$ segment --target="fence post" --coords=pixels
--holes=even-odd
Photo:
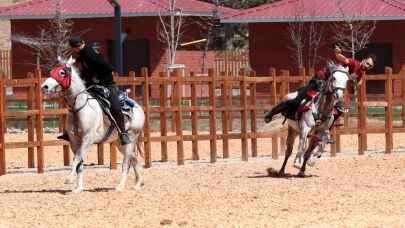
[[[229,96],[228,89],[228,81],[229,77],[225,77],[224,75],[221,75],[221,82],[222,80],[221,86],[221,90],[222,108],[224,108],[221,113],[222,123],[222,130],[223,138],[222,136],[223,146],[223,158],[229,158],[229,138],[228,140],[229,132],[229,122],[230,124],[228,108],[229,109],[230,108],[228,96]]]
[[[245,79],[246,75],[244,74],[241,79],[240,82],[240,97],[241,117],[241,136],[242,156],[242,160],[244,161],[248,161],[248,150],[247,145],[248,147],[247,140],[247,108],[248,110],[247,103],[247,96],[246,92],[247,88],[247,83]]]
[[[35,141],[34,122],[34,117],[31,115],[27,117],[28,140],[29,145]],[[35,96],[34,90],[35,84],[31,84],[28,89],[27,104],[28,111],[29,110],[34,110]],[[35,160],[34,155],[35,157],[34,151],[34,147],[28,147],[28,167],[30,168],[34,168],[35,164]],[[30,72],[28,73],[27,74],[27,78],[34,80],[34,74]]]
[[[250,105],[251,125],[251,141],[252,157],[257,157],[257,131],[257,112],[255,108],[256,106],[256,97],[257,93],[256,88],[256,82],[252,82],[251,84],[250,82]],[[256,74],[253,70],[250,75],[250,77],[254,77],[257,75]]]
[[[225,74],[223,71],[220,75],[226,77],[227,85],[226,89],[227,95],[227,100],[226,100],[228,104],[230,109],[231,109],[233,98],[233,82],[229,83],[229,79],[231,78],[231,75]],[[228,120],[228,131],[233,131],[233,117],[234,113],[231,111],[227,111],[226,113]]]
[[[64,166],[69,166],[70,164],[70,154],[69,145],[64,145],[62,146],[63,150],[63,156]],[[66,125],[66,114],[60,115],[59,116],[59,131],[61,132],[65,131]],[[59,100],[59,109],[64,108],[65,106],[65,102],[63,98],[62,98],[60,99]],[[102,163],[100,164],[100,158],[98,159],[98,163],[99,165],[104,164]]]
[[[160,85],[159,83],[160,99],[160,108],[166,108],[167,91],[167,87],[164,79]],[[160,132],[162,137],[166,137],[167,135],[167,116],[165,111],[161,112],[160,113]],[[167,160],[168,162],[168,145],[166,140],[162,140],[164,141],[161,141],[161,160],[166,162]],[[165,78],[165,73],[160,71],[159,76],[161,79]]]
[[[129,96],[135,100],[136,100],[136,73],[133,71],[128,72],[129,78],[133,78],[134,80],[135,81],[131,81],[130,90]]]
[[[402,117],[402,127],[405,127],[405,64],[403,64],[400,72],[401,80],[401,92],[402,100],[401,98],[402,108],[402,113],[401,111]]]
[[[210,109],[209,113],[210,131],[210,162],[212,163],[216,162],[217,158],[216,143],[217,140],[216,135],[216,98],[215,94],[216,82],[216,76],[213,69],[209,69],[208,73],[209,81],[209,101]]]
[[[117,169],[117,153],[116,142],[111,142],[110,145],[110,169]]]
[[[37,81],[36,82],[36,103],[38,111],[38,115],[36,117],[36,133],[38,145],[37,148],[37,162],[38,168],[37,166],[38,173],[43,173],[44,171],[44,157],[43,142],[44,144],[43,135],[43,98],[42,94],[41,85],[42,79],[41,70],[37,68],[35,71]]]
[[[174,72],[174,76],[176,80],[174,86],[174,106],[175,110],[174,115],[176,136],[177,136],[176,142],[177,146],[177,164],[180,165],[184,165],[184,152],[183,139],[182,118],[182,100],[183,96],[182,92],[183,84],[183,79],[179,69],[175,69]]]
[[[386,139],[385,153],[391,153],[393,148],[393,109],[392,111],[393,105],[393,94],[392,96],[393,91],[392,72],[392,68],[386,66],[385,70],[385,74],[387,78],[385,89],[385,97],[387,102],[387,106],[385,109],[385,121],[386,131],[385,135]]]
[[[275,68],[270,68],[270,75],[272,78],[272,89],[273,105],[276,105],[278,100],[277,97],[277,83],[276,72]],[[272,159],[278,159],[278,135],[274,135],[274,133],[271,138],[272,140]]]
[[[281,96],[280,100],[281,99],[283,99],[285,95],[287,95],[289,92],[289,88],[290,74],[289,70],[283,70],[281,71],[282,83],[282,91],[280,92]],[[280,136],[280,144],[282,153],[284,153],[286,149],[286,136],[282,136],[281,138]]]
[[[4,75],[0,75],[0,147],[1,145],[0,152],[0,176],[6,174],[6,165],[5,146],[5,119],[5,98],[4,83],[5,77]]]
[[[363,75],[363,82],[360,86],[360,91],[358,99],[358,116],[359,114],[358,121],[358,129],[360,129],[360,131],[358,137],[358,150],[359,155],[364,155],[365,150],[367,150],[367,139],[366,128],[367,122],[366,124],[367,115],[367,111],[365,106],[364,105],[365,98],[366,94],[366,84],[367,80],[366,79],[366,75]]]
[[[144,136],[144,141],[145,161],[145,168],[147,168],[151,167],[152,163],[151,154],[151,150],[150,121],[150,113],[149,108],[150,110],[149,88],[149,84],[148,69],[144,67],[141,70],[141,76],[144,80],[142,92],[143,94],[143,102],[145,115]]]
[[[302,79],[302,84],[300,85],[305,86],[307,82],[307,77],[306,73],[305,68],[301,68],[303,67],[299,68],[299,75]]]
[[[196,77],[194,73],[195,72],[190,72],[190,78],[195,80],[191,81],[191,89],[190,87],[191,93],[191,105],[192,109],[191,114],[192,134],[194,136],[192,139],[192,159],[195,160],[199,160],[198,142],[197,138],[195,138],[198,134],[198,112],[196,111],[197,105],[198,107],[197,101],[197,97],[196,80],[195,82]]]

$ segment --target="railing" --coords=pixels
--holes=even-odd
[[[299,76],[291,76],[288,71],[282,70],[278,76],[275,69],[270,69],[270,75],[265,77],[255,77],[254,73],[231,76],[224,74],[218,75],[212,68],[207,76],[196,76],[192,73],[188,76],[181,76],[179,71],[172,72],[171,77],[164,77],[165,73],[150,77],[146,69],[142,69],[142,74],[138,77],[132,72],[127,76],[115,77],[116,84],[131,88],[131,97],[135,97],[135,89],[141,86],[142,90],[142,96],[135,99],[144,107],[146,118],[143,138],[145,157],[145,166],[150,167],[157,158],[152,156],[152,143],[160,144],[160,161],[168,161],[168,142],[176,142],[176,160],[178,165],[185,164],[185,155],[184,142],[189,140],[192,144],[192,160],[200,160],[199,141],[210,141],[209,161],[213,163],[217,161],[218,155],[217,145],[218,141],[222,141],[222,158],[228,158],[230,153],[229,144],[231,140],[241,140],[241,160],[247,161],[250,156],[258,156],[258,146],[257,139],[262,138],[272,138],[272,157],[277,160],[279,153],[279,140],[282,151],[285,144],[285,130],[273,133],[258,131],[258,122],[262,121],[260,114],[265,110],[269,109],[289,92],[291,84],[305,85],[312,73],[306,74],[305,70],[300,70]],[[44,172],[45,165],[44,156],[44,147],[51,146],[63,146],[63,157],[64,165],[69,165],[70,159],[69,148],[67,142],[56,140],[48,140],[44,138],[43,125],[43,117],[56,116],[60,117],[62,130],[67,110],[63,108],[59,109],[44,109],[44,100],[50,99],[42,96],[40,86],[43,81],[41,72],[37,70],[33,73],[28,73],[26,79],[0,79],[0,145],[0,175],[6,174],[6,149],[23,148],[28,148],[28,167],[34,168],[34,147],[37,152],[37,169],[39,173]],[[403,111],[401,115],[403,123],[401,127],[393,127],[392,120],[392,110],[394,105],[400,105],[405,111],[405,70],[393,75],[391,69],[387,68],[385,75],[365,76],[365,81],[360,88],[358,100],[358,112],[354,114],[345,113],[343,119],[343,126],[334,128],[333,135],[338,142],[330,148],[332,157],[340,150],[340,139],[341,135],[351,134],[358,135],[359,143],[358,153],[363,155],[367,148],[367,134],[380,133],[385,133],[387,154],[393,150],[393,133],[405,132],[404,120],[405,116]],[[8,118],[26,118],[28,125],[28,140],[21,142],[5,142],[5,128]],[[7,100],[4,95],[6,87],[27,87],[27,111],[6,111]],[[367,107],[381,106],[385,108],[385,127],[375,127],[367,125]],[[376,99],[366,98],[365,85],[369,80],[384,80],[386,85],[386,92],[385,97]],[[111,168],[116,168],[117,155],[114,143],[109,141]],[[209,132],[199,132],[199,125],[203,115],[209,119]],[[400,97],[393,98],[392,93],[394,79],[401,84],[402,92]],[[104,164],[104,144],[99,144],[98,149],[98,164]],[[264,103],[258,104],[259,96],[257,90],[260,86],[266,88]],[[197,90],[203,86],[209,88],[208,97],[197,97]],[[159,88],[159,97],[155,99],[149,96],[151,85]],[[237,118],[240,122],[240,130],[232,130],[232,120]],[[157,122],[160,135],[152,134],[152,121]],[[185,131],[184,120],[191,119],[191,132]],[[349,127],[349,118],[354,118],[358,121],[356,127]],[[190,95],[183,94],[184,86],[189,89]],[[168,128],[170,120],[173,127],[173,134]],[[349,105],[348,93],[346,93],[346,105]],[[251,143],[249,152],[248,143],[249,139]],[[221,128],[216,127],[219,121]],[[173,93],[168,93],[169,88]]]
[[[215,57],[214,64],[215,74],[220,75],[218,74],[225,73],[225,75],[238,75],[240,70],[242,69],[246,69],[250,68],[249,59],[249,53],[246,51],[220,51],[215,53]]]

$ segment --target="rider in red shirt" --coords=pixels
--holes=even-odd
[[[343,55],[341,50],[337,45],[334,48],[335,53],[335,57],[338,62],[344,66],[349,68],[349,73],[352,79],[356,80],[358,85],[361,85],[362,77],[366,71],[374,67],[376,60],[376,56],[371,54],[367,56],[360,62],[354,59],[348,58]],[[279,113],[288,113],[295,112],[302,100],[307,97],[307,94],[313,90],[316,90],[320,87],[316,86],[311,86],[311,81],[310,84],[306,86],[299,89],[298,94],[296,98],[290,100],[286,100],[280,103],[267,112],[265,116],[265,122],[267,123],[271,121],[273,116]],[[328,77],[327,69],[323,69],[318,71],[312,81],[315,80],[320,81],[325,81]],[[338,112],[335,116],[335,121],[339,118],[342,113],[343,108],[343,104],[340,102],[336,107]],[[315,83],[315,85],[319,85],[319,83]]]

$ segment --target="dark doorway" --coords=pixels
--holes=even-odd
[[[393,63],[392,56],[392,43],[372,43],[368,45],[367,44],[367,48],[361,52],[355,57],[360,60],[368,54],[373,54],[377,56],[377,65],[371,70],[367,72],[368,75],[379,74],[385,74],[385,67],[392,67]],[[385,93],[385,88],[384,81],[377,80],[379,81],[367,81],[366,93]]]
[[[129,71],[135,71],[136,75],[140,75],[141,69],[142,67],[146,67],[150,70],[150,56],[149,39],[137,39],[135,40],[126,40],[123,45],[123,70],[124,75],[128,75]],[[114,41],[109,39],[108,44],[108,54],[110,62],[115,66],[114,49]]]
[[[150,56],[149,39],[137,39],[135,40],[126,40],[123,45],[123,74],[127,76],[130,71],[135,71],[137,77],[141,75],[141,68],[145,67],[150,69]],[[108,56],[111,63],[115,66],[114,49],[114,41],[109,39],[108,44]],[[142,93],[142,85],[137,85],[135,89],[136,93],[136,96],[140,96]]]

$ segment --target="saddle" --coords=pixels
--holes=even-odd
[[[92,86],[88,88],[88,92],[97,100],[104,113],[111,119],[109,120],[114,120],[114,119],[111,114],[110,110],[111,104],[109,100],[110,93],[109,89],[103,86],[99,85],[92,85]],[[127,92],[125,91],[120,90],[119,89],[118,94],[119,101],[121,105],[121,110],[125,117],[130,119],[131,117],[132,108],[134,108],[137,104],[134,100],[129,97]]]

